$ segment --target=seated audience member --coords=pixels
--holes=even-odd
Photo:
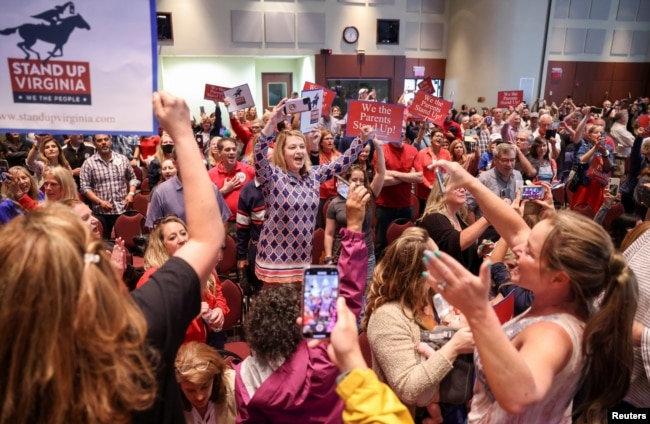
[[[468,269],[476,274],[481,264],[481,259],[478,254],[478,245],[477,240],[490,225],[485,217],[480,218],[469,226],[465,220],[467,215],[466,200],[466,190],[462,188],[442,193],[438,184],[434,184],[421,217],[418,221],[418,225],[426,230],[428,234],[439,249],[446,252],[464,265]],[[448,182],[448,177],[443,178]]]
[[[342,423],[343,403],[335,393],[336,378],[339,374],[337,367],[328,357],[326,342],[311,350],[302,336],[302,329],[297,320],[301,315],[302,294],[295,286],[286,284],[265,289],[256,295],[244,324],[246,339],[251,349],[251,355],[235,367],[236,374],[235,391],[238,409],[238,423],[245,423]],[[366,268],[367,252],[361,231],[366,207],[370,197],[365,187],[352,184],[346,205],[348,213],[348,227],[343,229],[342,250],[339,262],[339,294],[344,297],[351,311],[357,316],[361,309],[363,289],[366,279]]]
[[[489,262],[484,263],[478,276],[473,275],[446,253],[435,250],[426,252],[422,262],[426,265],[429,284],[465,315],[476,343],[475,363],[477,379],[469,415],[469,422],[564,422],[571,414],[571,400],[585,377],[589,383],[586,398],[578,413],[583,422],[600,422],[606,420],[607,409],[620,401],[628,390],[633,363],[632,334],[633,315],[636,308],[636,281],[623,256],[615,250],[606,232],[596,223],[575,213],[563,211],[541,221],[531,230],[517,212],[506,204],[456,163],[442,161],[437,164],[446,169],[450,176],[449,189],[464,187],[470,190],[486,216],[518,256],[520,272],[519,285],[534,292],[534,300],[528,312],[502,326],[487,298],[489,287]],[[600,309],[593,312],[592,304],[604,292]]]
[[[149,187],[152,188],[156,186],[161,180],[166,181],[162,174],[162,164],[167,160],[174,160],[174,142],[167,132],[163,132],[160,143],[156,147],[155,155],[148,165],[148,169]]]
[[[235,424],[237,413],[235,400],[234,387],[235,372],[229,367],[218,352],[206,344],[193,341],[182,345],[176,355],[175,366],[176,380],[179,384],[183,403],[186,424]]]
[[[450,422],[463,423],[466,416],[465,408],[452,406],[441,411],[437,406],[439,383],[451,371],[453,362],[459,354],[473,352],[472,336],[467,328],[459,330],[447,344],[426,360],[415,350],[420,341],[421,330],[431,330],[436,326],[431,313],[427,311],[433,292],[422,275],[424,268],[420,260],[425,249],[437,249],[436,245],[422,228],[406,228],[400,237],[388,247],[384,256],[375,269],[368,295],[362,327],[366,331],[372,352],[373,368],[381,381],[386,383],[409,409],[412,416],[416,417],[416,407],[427,407],[428,412],[437,411],[436,418],[442,415]],[[426,413],[423,408],[417,414]]]
[[[345,404],[342,417],[344,423],[379,423],[412,424],[413,420],[408,410],[400,401],[392,390],[385,384],[379,381],[376,374],[368,367],[362,354],[358,339],[358,330],[355,316],[346,305],[344,298],[339,297],[336,304],[337,320],[330,337],[330,347],[328,347],[328,356],[341,372],[337,380],[336,392],[343,400]]]
[[[278,123],[285,122],[284,105],[287,99],[283,99],[274,109],[273,114],[265,126],[255,147],[255,163],[256,179],[261,184],[265,199],[267,216],[260,236],[255,267],[256,276],[265,284],[301,284],[303,277],[303,268],[312,263],[312,241],[319,198],[319,190],[320,184],[346,171],[357,157],[365,141],[370,137],[371,129],[368,125],[362,128],[363,142],[360,138],[356,138],[349,150],[328,165],[312,166],[308,158],[308,145],[306,137],[299,131],[280,131],[275,140],[272,164],[267,156],[270,140]],[[314,151],[321,133],[315,132],[310,135],[310,149]]]
[[[138,282],[137,287],[142,287],[174,254],[180,248],[188,241],[188,231],[182,220],[175,216],[167,216],[154,223],[154,230],[150,233],[149,241],[144,256],[144,264],[145,272]],[[215,271],[212,271],[207,281],[206,288],[202,293],[201,314],[195,318],[187,329],[184,342],[197,341],[206,343],[209,331],[221,333],[225,317],[230,310],[221,291],[221,284]],[[216,348],[222,349],[225,342],[225,336],[221,334],[220,340]]]
[[[201,162],[187,120],[190,111],[184,101],[163,93],[153,93],[154,111],[159,121],[176,138],[179,160],[188,182],[186,193],[188,228],[191,237],[156,274],[146,286],[125,297],[123,284],[113,270],[102,241],[65,205],[51,204],[14,219],[0,230],[0,286],[3,292],[0,298],[0,368],[0,409],[3,422],[63,423],[86,422],[100,423],[133,422],[177,423],[184,420],[178,386],[174,377],[173,363],[187,326],[200,310],[201,281],[206,281],[217,260],[224,237],[223,224],[210,218],[219,214],[218,206],[211,194],[209,177],[201,169]],[[27,304],[40,306],[26,308]]]
[[[621,183],[620,190],[622,197],[622,202],[627,213],[635,213],[641,217],[645,214],[634,199],[634,193],[639,180],[639,176],[644,169],[650,165],[650,137],[644,138],[637,136],[631,149],[630,162],[630,168],[627,177]]]

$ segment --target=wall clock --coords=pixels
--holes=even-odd
[[[358,29],[354,26],[349,26],[343,29],[343,41],[344,41],[349,44],[353,44],[357,42],[359,37],[359,33]]]

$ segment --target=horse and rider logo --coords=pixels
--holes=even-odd
[[[63,56],[63,47],[67,42],[72,32],[77,28],[91,30],[90,26],[80,14],[75,13],[75,8],[74,3],[68,2],[54,8],[32,16],[33,18],[45,20],[47,24],[35,24],[27,23],[14,27],[0,30],[0,35],[10,35],[17,32],[23,40],[16,45],[26,54],[25,60],[29,60],[33,53],[39,61],[41,59],[41,55],[38,51],[31,49],[38,40],[54,45],[54,47],[43,61],[44,64],[54,57],[59,57]]]
[[[37,24],[28,23],[0,30],[0,35],[18,34],[22,40],[15,45],[25,54],[24,58],[8,57],[11,84],[15,103],[48,103],[91,105],[90,63],[86,61],[67,61],[54,59],[64,56],[64,48],[75,28],[91,30],[90,24],[77,12],[74,2],[67,2],[31,16],[46,22]],[[39,41],[52,46],[51,50],[40,47],[41,43],[35,44]]]

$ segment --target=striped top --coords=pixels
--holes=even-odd
[[[260,280],[269,283],[286,283],[302,281],[304,268],[312,263],[312,242],[319,199],[320,184],[347,170],[357,158],[363,147],[361,140],[355,139],[348,150],[334,161],[324,165],[311,167],[309,171],[299,177],[292,173],[272,165],[267,157],[270,139],[262,133],[255,147],[255,166],[256,178],[261,185],[265,200],[267,214],[259,239],[255,268],[256,274]]]
[[[650,408],[650,290],[650,267],[649,263],[650,253],[650,229],[644,233],[631,245],[625,250],[624,254],[637,279],[639,297],[635,320],[644,327],[641,343],[641,347],[634,347],[634,362],[630,389],[624,400],[636,407]]]

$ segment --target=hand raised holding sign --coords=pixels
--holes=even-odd
[[[277,124],[285,119],[286,115],[284,112],[284,106],[287,100],[286,96],[274,107],[273,111],[266,124],[262,131],[262,133],[268,137],[272,135]]]
[[[373,127],[369,125],[364,125],[361,129],[361,133],[359,137],[361,138],[365,145],[372,137],[374,133],[374,127]]]

